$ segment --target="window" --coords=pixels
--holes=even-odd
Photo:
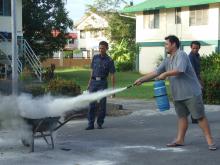
[[[144,28],[148,28],[147,27],[151,29],[154,29],[159,28],[159,10],[154,10],[150,11],[145,11],[144,14]]]
[[[99,31],[95,30],[93,31],[91,31],[91,38],[98,38],[99,36]]]
[[[86,37],[86,31],[82,30],[80,30],[80,39],[85,39]]]
[[[189,24],[190,26],[201,25],[207,25],[208,23],[208,12],[209,6],[207,5],[199,5],[201,6],[196,6],[190,7],[190,11]]]
[[[179,7],[180,8],[175,8],[175,24],[181,24],[181,8]]]
[[[11,1],[9,0],[0,0],[0,15],[5,16],[11,16]]]
[[[0,15],[3,15],[3,0],[0,0]]]

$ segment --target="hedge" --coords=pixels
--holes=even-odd
[[[212,55],[206,56],[201,57],[201,77],[204,84],[203,87],[203,94],[204,102],[207,104],[220,104],[220,54],[214,53]]]

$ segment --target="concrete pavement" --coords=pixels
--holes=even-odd
[[[0,138],[0,164],[3,165],[61,165],[146,165],[159,165],[163,164],[170,165],[215,165],[220,164],[220,149],[216,151],[209,151],[201,130],[199,129],[197,124],[189,124],[189,128],[187,133],[184,147],[176,148],[167,148],[165,144],[172,141],[176,134],[176,123],[177,119],[173,107],[171,110],[163,112],[158,112],[155,108],[154,102],[150,102],[143,100],[129,100],[119,99],[109,99],[108,102],[113,103],[118,103],[122,104],[124,109],[133,112],[129,115],[116,117],[107,117],[105,122],[104,129],[97,129],[89,131],[84,130],[87,124],[87,119],[71,121],[68,123],[56,133],[55,146],[54,150],[49,149],[43,140],[38,140],[35,147],[36,151],[33,153],[28,153],[29,150],[21,145],[19,141],[5,141]],[[206,108],[208,117],[216,144],[220,147],[220,106],[214,106],[208,105]],[[0,131],[0,137],[8,133]]]

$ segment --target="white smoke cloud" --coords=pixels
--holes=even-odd
[[[59,117],[64,115],[68,111],[73,110],[78,111],[79,109],[87,107],[90,103],[94,101],[99,100],[104,97],[109,96],[115,93],[120,92],[127,88],[120,88],[115,90],[109,89],[94,93],[88,93],[80,95],[76,97],[67,97],[59,98],[48,95],[40,97],[35,98],[28,94],[22,94],[18,96],[6,96],[0,95],[1,99],[0,100],[0,128],[3,129],[10,130],[10,137],[0,137],[0,141],[8,141],[11,137],[13,142],[19,139],[28,139],[31,135],[31,127],[25,122],[24,118],[31,119],[41,119],[49,117]]]
[[[22,94],[18,96],[1,96],[0,105],[0,120],[8,124],[5,125],[7,125],[12,124],[14,121],[20,118],[41,119],[41,118],[62,116],[65,112],[72,110],[78,111],[80,108],[84,108],[86,107],[92,102],[111,95],[115,93],[120,92],[126,89],[127,88],[119,88],[119,89],[112,90],[114,89],[108,89],[101,91],[93,93],[88,93],[80,95],[76,97],[67,97],[59,98],[48,95],[41,97],[35,97],[35,98],[28,94]]]
[[[25,94],[20,95],[17,99],[17,107],[19,111],[19,114],[23,117],[33,119],[38,119],[48,117],[54,117],[61,116],[66,112],[72,110],[78,111],[79,109],[87,107],[90,103],[94,101],[99,100],[104,97],[109,96],[115,93],[120,92],[126,89],[127,88],[118,88],[120,89],[111,90],[113,89],[108,89],[94,93],[88,93],[80,95],[76,97],[63,98],[59,98],[53,97],[49,95],[37,98],[33,98],[29,95]]]

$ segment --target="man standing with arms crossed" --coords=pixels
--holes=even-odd
[[[115,78],[114,74],[115,72],[115,68],[113,60],[107,54],[108,47],[108,43],[102,40],[99,44],[99,52],[100,54],[94,56],[92,60],[91,67],[91,75],[89,80],[88,87],[89,92],[96,92],[102,90],[107,89],[108,85],[107,79],[110,72],[111,79],[113,89],[115,85]],[[106,98],[104,98],[100,100],[99,105],[99,110],[97,118],[97,121],[98,129],[102,129],[102,127],[106,113]],[[90,104],[88,115],[88,126],[85,130],[90,130],[94,129],[95,115],[96,107],[96,102],[94,102]]]
[[[165,38],[165,45],[166,51],[170,56],[165,59],[156,70],[155,70],[136,80],[133,84],[139,85],[152,79],[156,77],[159,79],[165,79],[168,77],[170,82],[172,97],[173,95],[174,104],[177,116],[178,116],[178,129],[177,136],[174,142],[167,144],[167,147],[176,147],[184,145],[184,140],[185,136],[188,126],[188,118],[187,118],[190,113],[194,118],[198,120],[200,128],[202,129],[210,150],[216,150],[217,148],[214,143],[209,126],[208,121],[205,115],[203,102],[202,97],[202,93],[200,84],[192,67],[186,53],[180,50],[179,51],[180,43],[178,38],[174,35],[170,35]]]

